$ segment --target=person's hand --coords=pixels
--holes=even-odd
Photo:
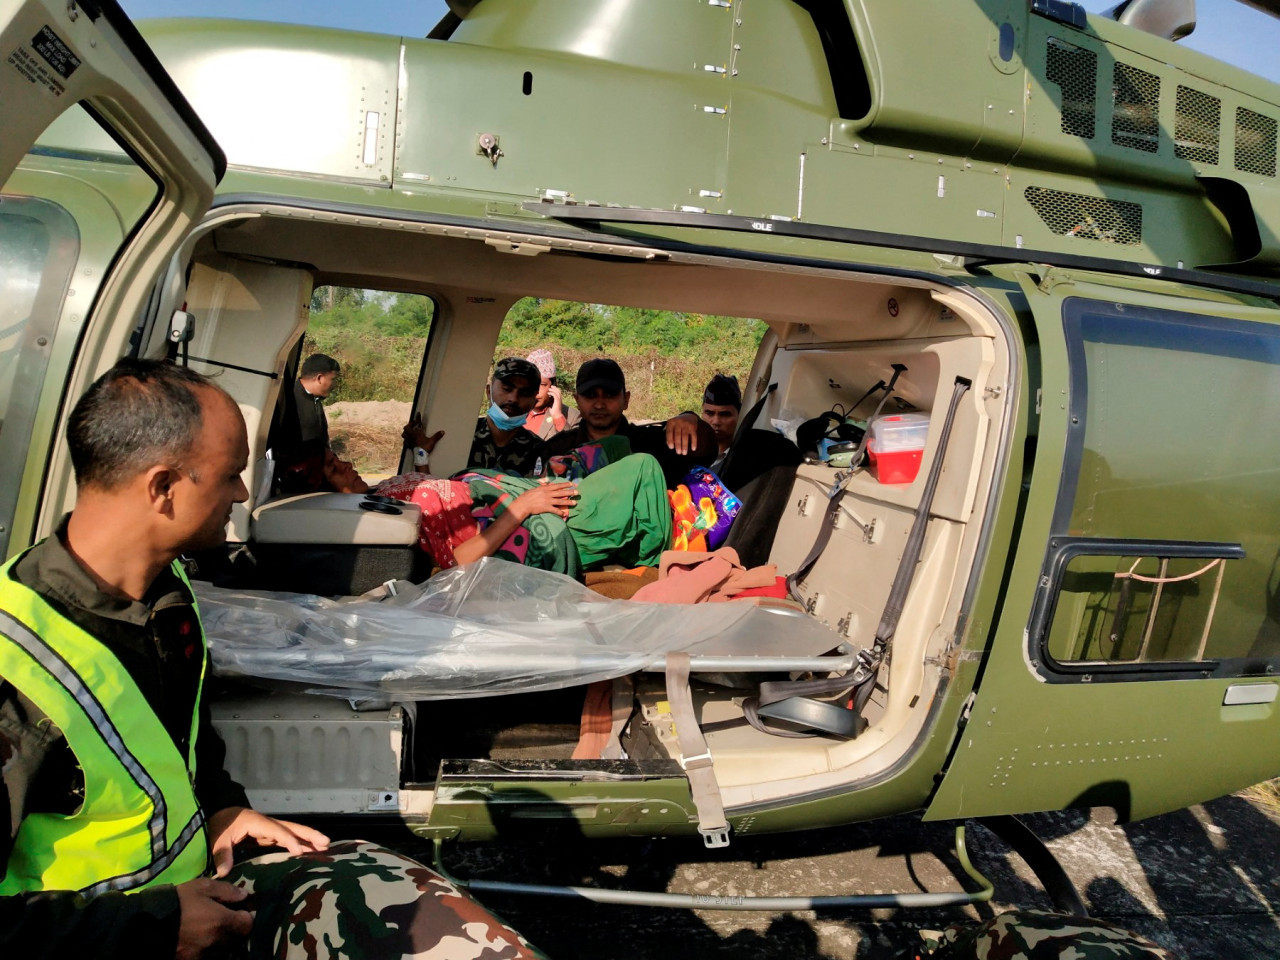
[[[440,430],[431,435],[427,435],[423,425],[420,413],[415,413],[411,419],[402,429],[402,438],[409,447],[421,447],[429,453],[433,451],[435,446],[444,435],[444,431]]]
[[[530,516],[543,513],[556,513],[563,519],[567,519],[572,508],[578,501],[579,495],[576,484],[567,482],[544,482],[518,496],[508,509],[515,512],[521,523]]]
[[[229,883],[205,878],[200,878],[176,885],[180,911],[176,960],[198,960],[208,948],[229,939],[247,937],[252,927],[254,914],[246,910],[236,909],[232,906],[248,897],[246,891]]]
[[[692,414],[686,413],[669,419],[666,423],[666,440],[668,448],[681,455],[687,455],[697,447],[699,427],[699,418]]]
[[[293,854],[328,849],[329,838],[318,831],[300,824],[271,818],[246,807],[229,807],[215,813],[208,820],[216,877],[226,876],[233,864],[233,847],[244,840],[251,839],[263,846],[279,846]]]
[[[548,391],[548,394],[551,404],[553,410],[558,412],[563,405],[562,392],[561,388],[553,382]]]

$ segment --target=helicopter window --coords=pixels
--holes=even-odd
[[[4,544],[16,501],[40,391],[39,386],[46,370],[58,315],[79,248],[77,227],[68,212],[45,200],[5,197],[0,212],[0,465],[0,522],[0,549]]]
[[[1162,661],[1201,662],[1209,656],[1209,641],[1229,568],[1238,558],[1238,551],[1228,548],[1219,551],[1203,546],[1172,544],[1157,553],[1123,553],[1124,545],[1103,542],[1074,544],[1061,572],[1055,611],[1045,646],[1049,656],[1060,663],[1081,661],[1117,665]],[[1237,556],[1211,556],[1215,552]]]
[[[79,322],[91,305],[99,284],[94,270],[88,267],[71,283],[80,257],[87,263],[108,259],[145,216],[158,197],[157,183],[148,171],[137,163],[85,104],[72,104],[45,129],[0,192],[0,353],[0,555],[6,553],[45,381],[58,378],[57,365],[67,363],[73,352],[70,344],[80,335]],[[117,206],[117,218],[102,215],[104,194]],[[27,196],[47,192],[57,203]]]
[[[611,356],[623,368],[630,397],[625,416],[635,422],[662,420],[686,410],[699,411],[704,388],[715,373],[736,375],[740,383],[745,382],[767,327],[762,320],[719,316],[695,311],[673,311],[528,297],[514,303],[504,321],[493,357],[525,356],[535,349],[546,348],[552,352],[557,371],[552,383],[559,388],[566,409],[574,406],[575,375],[580,364],[596,356]]]
[[[1280,402],[1280,332],[1268,324],[1175,312],[1121,303],[1069,298],[1063,309],[1071,372],[1067,454],[1046,575],[1046,604],[1058,604],[1050,632],[1032,629],[1054,660],[1098,660],[1120,663],[1183,660],[1238,661],[1227,672],[1245,669],[1244,659],[1280,656],[1280,603],[1258,604],[1257,597],[1277,597],[1277,545],[1280,535],[1280,422],[1260,414]],[[1054,553],[1079,540],[1104,544],[1066,562]],[[1211,565],[1214,558],[1235,556],[1248,559]]]
[[[401,431],[409,415],[435,313],[435,302],[428,296],[326,285],[313,290],[309,322],[298,363],[316,352],[333,356],[341,366],[341,373],[327,407],[331,445],[336,453],[354,463],[356,469],[370,481],[397,473],[405,446]]]

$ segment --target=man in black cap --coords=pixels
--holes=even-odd
[[[617,362],[607,358],[595,358],[582,364],[577,374],[575,398],[582,419],[578,426],[559,433],[546,443],[546,455],[554,456],[612,435],[626,436],[633,452],[652,454],[661,464],[668,488],[675,488],[693,466],[709,466],[718,452],[712,428],[694,412],[685,412],[662,423],[642,425],[631,424],[624,414],[630,402],[624,375]]]

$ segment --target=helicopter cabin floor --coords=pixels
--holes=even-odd
[[[428,779],[445,759],[484,759],[497,760],[570,759],[578,743],[585,688],[574,687],[559,691],[444,701],[425,701],[416,705],[413,766],[417,779]],[[758,681],[780,677],[739,677],[739,687],[728,687],[696,682],[692,685],[695,710],[721,777],[745,782],[759,775],[746,773],[763,761],[782,767],[776,772],[800,775],[811,772],[817,757],[825,757],[824,737],[790,743],[784,755],[777,752],[778,739],[750,727],[741,708],[742,699],[755,694]],[[640,759],[679,759],[679,753],[665,706],[666,692],[661,675],[641,675],[635,679],[635,706],[621,733],[621,745],[629,757]],[[870,725],[877,723],[884,711],[883,691],[876,692],[864,714]]]

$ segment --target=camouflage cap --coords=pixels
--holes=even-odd
[[[538,367],[526,359],[517,357],[507,357],[498,361],[494,369],[493,379],[505,381],[512,377],[526,377],[532,385],[538,385],[542,379]]]

